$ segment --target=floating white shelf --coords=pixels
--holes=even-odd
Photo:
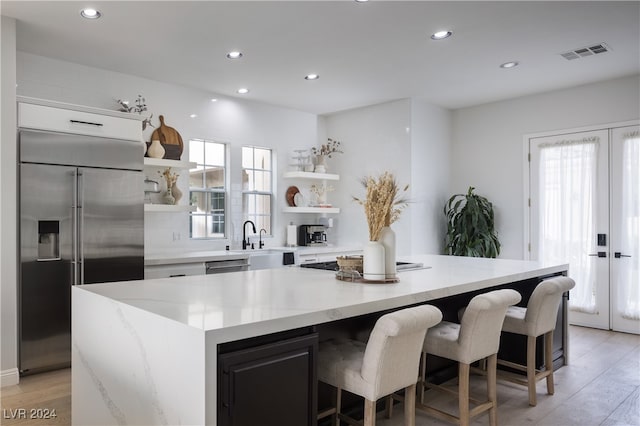
[[[340,176],[337,174],[320,173],[299,171],[292,171],[283,173],[283,178],[292,178],[305,179],[326,180],[339,180]]]
[[[160,159],[145,157],[144,160],[144,166],[161,167],[170,167],[184,169],[191,169],[197,167],[195,162],[182,161],[178,160]]]
[[[189,212],[196,211],[197,206],[185,205],[179,205],[157,204],[144,204],[144,211],[147,212]]]
[[[331,208],[325,207],[285,207],[283,210],[284,213],[304,213],[323,214],[321,213],[330,214],[336,214],[340,212],[340,208],[330,207]]]

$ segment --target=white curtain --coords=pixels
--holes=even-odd
[[[587,313],[595,313],[595,258],[588,255],[596,252],[596,192],[598,137],[575,140],[564,140],[540,145],[540,171],[539,175],[540,203],[540,219],[539,246],[543,261],[569,263],[569,275],[576,281],[576,287],[572,290],[569,303],[570,309]]]
[[[623,143],[622,186],[622,204],[619,217],[622,229],[621,254],[630,255],[630,258],[621,259],[619,264],[621,268],[617,285],[620,297],[617,303],[625,319],[640,320],[640,136],[637,132],[625,136]]]

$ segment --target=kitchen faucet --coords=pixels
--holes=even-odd
[[[266,235],[266,231],[267,232],[263,227],[261,230],[260,228],[259,239],[259,249],[262,249],[264,246],[264,241],[262,241],[262,232],[264,231]]]
[[[250,246],[249,238],[246,235],[246,226],[248,223],[252,225],[253,232],[254,234],[257,232],[256,229],[254,222],[248,220],[244,222],[243,227],[243,235],[242,248],[243,250],[247,249],[248,246]]]

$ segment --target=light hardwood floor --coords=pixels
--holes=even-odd
[[[640,425],[640,336],[570,326],[570,364],[555,372],[555,396],[547,395],[545,380],[538,383],[538,406],[529,408],[526,387],[498,380],[498,423],[502,426],[523,426],[527,425],[546,426],[589,426]],[[0,389],[2,412],[1,425],[70,425],[71,399],[70,369],[21,378],[21,384]],[[378,415],[377,426],[398,426],[403,425],[402,404],[398,404],[391,420]],[[29,419],[30,409],[56,409],[56,419]],[[417,412],[416,426],[443,426],[449,424]],[[484,379],[473,375],[471,389],[479,395],[484,395]],[[442,408],[456,410],[457,402],[449,397],[433,402]],[[9,419],[16,409],[26,409],[26,419]],[[488,425],[488,415],[482,415],[472,421],[472,425]]]

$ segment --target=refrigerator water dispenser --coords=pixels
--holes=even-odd
[[[53,221],[47,220],[45,221],[38,221],[38,254],[37,261],[47,261],[60,260],[59,221]]]

